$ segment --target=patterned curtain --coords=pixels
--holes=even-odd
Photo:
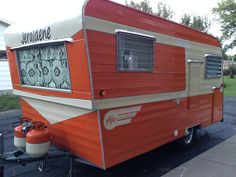
[[[67,58],[65,46],[64,44],[54,44],[52,45],[32,47],[30,48],[17,50],[17,55],[18,59],[22,85],[26,85],[44,87],[62,89],[70,89],[70,85],[71,85],[69,76],[69,72]]]

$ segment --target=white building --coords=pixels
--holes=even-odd
[[[224,60],[223,63],[223,69],[226,70],[224,69],[229,69],[231,65],[232,66],[236,67],[236,61]]]
[[[12,85],[10,75],[9,69],[8,62],[6,54],[6,50],[4,40],[4,33],[5,29],[12,23],[7,22],[6,20],[0,19],[0,92],[3,91],[7,91],[12,89]]]

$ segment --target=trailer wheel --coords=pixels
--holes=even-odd
[[[191,127],[191,128],[186,129],[186,135],[182,138],[180,139],[178,145],[179,143],[180,147],[185,149],[186,148],[190,147],[193,143],[195,139],[196,132],[196,128],[195,127]]]

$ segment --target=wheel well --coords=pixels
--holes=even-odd
[[[197,125],[192,128],[198,129],[201,129],[201,124]]]

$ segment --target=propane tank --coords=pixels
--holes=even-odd
[[[26,147],[26,134],[28,130],[31,125],[31,119],[24,117],[22,117],[20,121],[20,125],[16,126],[14,129],[14,143],[15,147],[19,149],[20,150],[24,150]]]
[[[29,131],[26,135],[26,153],[27,153],[32,157],[42,157],[47,154],[48,150],[49,152],[50,144],[50,138],[48,128],[46,128],[44,124],[41,122],[34,122],[33,125],[34,128]]]

